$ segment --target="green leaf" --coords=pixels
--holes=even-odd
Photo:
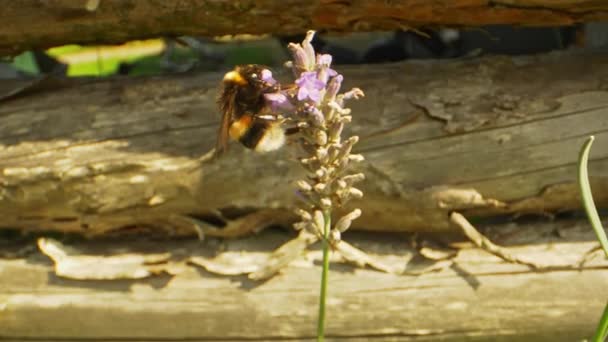
[[[39,74],[39,69],[33,53],[31,51],[27,51],[19,55],[14,58],[12,65],[17,69],[27,73],[36,75]]]

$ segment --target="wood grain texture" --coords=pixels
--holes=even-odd
[[[309,29],[325,30],[337,32],[384,30],[426,26],[477,26],[491,24],[508,24],[550,26],[566,25],[586,21],[594,21],[608,18],[608,4],[600,0],[575,0],[561,1],[539,0],[457,0],[439,1],[412,0],[402,1],[365,0],[276,1],[272,0],[242,1],[177,0],[169,2],[150,0],[102,0],[96,9],[90,11],[85,8],[89,0],[15,0],[0,7],[0,22],[4,23],[0,38],[0,53],[17,53],[28,49],[47,47],[72,43],[86,44],[115,43],[152,37],[185,35],[210,36],[233,34],[285,34],[302,33]]]
[[[194,266],[176,266],[187,256],[211,257],[231,253],[243,260],[259,260],[294,234],[278,231],[267,231],[255,237],[225,242],[221,246],[215,241],[132,241],[70,242],[66,244],[86,254],[102,256],[128,252],[140,254],[171,253],[175,276],[162,275],[140,280],[77,281],[56,277],[47,256],[35,253],[24,259],[0,260],[0,339],[45,341],[61,340],[100,341],[186,340],[191,341],[227,340],[309,340],[314,336],[317,304],[320,250],[314,249],[292,264],[281,274],[264,283],[252,282],[241,276],[227,277],[214,276]],[[329,285],[327,335],[331,340],[363,341],[373,337],[386,341],[579,341],[592,335],[608,295],[608,263],[600,256],[581,269],[560,269],[537,273],[521,265],[507,264],[491,255],[462,243],[451,242],[463,248],[451,265],[434,272],[416,276],[391,275],[332,262]],[[596,243],[591,228],[586,224],[563,222],[546,224],[494,226],[488,232],[493,239],[521,257],[555,265],[574,262]],[[433,262],[419,260],[403,235],[357,233],[344,236],[347,240],[387,264],[413,268]]]
[[[590,173],[596,201],[601,208],[608,203],[608,115],[608,60],[605,55],[571,53],[517,58],[496,57],[438,62],[412,62],[372,67],[338,68],[344,72],[347,88],[357,85],[367,93],[365,99],[352,103],[354,120],[348,132],[362,137],[356,150],[368,158],[361,168],[368,178],[362,185],[365,197],[352,205],[363,209],[363,216],[356,223],[356,228],[383,231],[444,231],[450,229],[447,213],[455,209],[468,217],[522,213],[548,214],[579,208],[575,165],[579,147],[589,133],[598,137],[591,153]],[[143,226],[171,228],[178,234],[194,234],[192,217],[224,219],[234,233],[242,230],[245,219],[230,227],[230,223],[251,213],[249,228],[290,222],[290,214],[280,209],[294,207],[293,181],[305,175],[293,158],[298,155],[292,145],[277,153],[255,154],[234,143],[226,156],[218,161],[200,162],[196,160],[214,146],[219,121],[215,101],[220,74],[196,74],[190,75],[95,81],[74,81],[70,84],[47,84],[53,89],[6,101],[0,108],[0,226],[30,229],[51,229],[94,234],[124,227]],[[256,210],[270,210],[254,216]]]

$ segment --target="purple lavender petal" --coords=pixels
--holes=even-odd
[[[325,83],[318,79],[317,78],[317,72],[303,72],[300,77],[295,82],[299,87],[297,96],[298,100],[302,101],[307,98],[315,102],[315,103],[319,103],[321,99],[321,95],[320,91],[325,88]]]
[[[317,54],[317,58],[316,62],[318,66],[325,66],[329,67],[331,65],[332,61],[332,56],[328,54],[319,54],[318,56]]]
[[[299,88],[297,96],[297,98],[300,102],[301,101],[307,98],[309,93],[307,88]]]
[[[273,112],[281,112],[283,113],[292,111],[294,108],[293,104],[290,102],[288,97],[282,93],[278,92],[276,93],[270,93],[264,94],[265,99]]]
[[[262,80],[270,85],[274,85],[278,82],[273,78],[271,71],[267,69],[263,69],[261,73],[261,78]]]
[[[318,73],[318,79],[325,85],[326,85],[330,77],[337,75],[337,72],[335,70],[331,69],[326,66],[322,66]]]
[[[316,90],[317,91],[313,91],[309,92],[308,97],[316,103],[320,103],[321,99],[321,95],[320,91]]]

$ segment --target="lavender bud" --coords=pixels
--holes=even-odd
[[[319,210],[315,210],[313,214],[313,221],[314,223],[321,232],[324,230],[325,224],[325,220],[322,211]]]
[[[314,235],[322,235],[322,231],[318,229],[318,228],[314,223],[310,222],[309,221],[307,225],[305,225],[305,230]]]
[[[349,195],[353,198],[359,199],[363,197],[363,192],[357,188],[351,187],[348,191]]]
[[[312,107],[308,115],[309,121],[313,126],[317,127],[321,127],[323,126],[325,122],[325,118],[323,114],[318,108],[314,107]]]
[[[327,54],[318,54],[316,57],[316,63],[319,68],[324,68],[322,67],[328,68],[331,66],[332,60],[333,59],[331,55]],[[337,74],[333,71],[329,73]]]
[[[342,115],[348,115],[351,113],[351,109],[349,108],[343,108],[339,103],[335,101],[328,102],[328,104],[329,107]]]
[[[354,188],[350,187],[352,188],[347,188],[343,190],[338,190],[336,193],[338,199],[341,204],[343,205],[345,204],[352,199],[358,199],[362,197],[363,195],[362,191],[358,189]]]
[[[317,130],[315,133],[315,143],[320,146],[323,146],[327,144],[328,138],[326,132],[322,130]]]
[[[359,139],[358,136],[353,136],[343,142],[342,147],[339,152],[337,158],[338,159],[346,158],[349,156],[353,146],[357,143]]]
[[[308,192],[312,191],[313,188],[312,187],[309,183],[303,180],[298,180],[296,183],[297,187],[303,192]]]
[[[303,47],[298,44],[291,43],[287,45],[289,50],[290,50],[294,60],[292,64],[294,68],[294,73],[297,75],[304,71],[309,70],[308,66],[310,65],[310,60],[309,62],[308,56]]]
[[[304,158],[300,159],[301,165],[305,167],[309,171],[313,172],[318,169],[321,165],[319,161],[316,157],[312,157],[310,158]]]
[[[325,163],[328,159],[328,149],[323,147],[320,147],[315,150],[316,155],[317,159],[322,163],[325,164]]]
[[[365,158],[360,154],[352,154],[348,156],[348,159],[355,162],[361,162],[365,160]]]
[[[300,160],[301,164],[305,165],[309,165],[317,161],[317,158],[313,156],[314,157],[306,158],[301,158]]]
[[[326,184],[324,183],[318,183],[314,186],[314,190],[318,193],[322,193],[326,188]]]
[[[332,78],[329,82],[325,96],[325,101],[330,102],[334,102],[337,95],[340,89],[341,85],[343,81],[343,76],[339,74],[338,75]]]
[[[315,52],[311,42],[313,40],[315,33],[316,32],[312,30],[308,30],[306,36],[301,45],[306,55],[306,62],[307,60],[306,69],[309,70],[313,70],[315,65]]]
[[[352,120],[352,116],[348,115],[344,115],[340,117],[340,122],[343,123],[350,123]]]
[[[333,229],[330,231],[329,238],[329,242],[333,245],[335,246],[336,245],[341,241],[341,232],[337,230]]]
[[[299,230],[305,230],[312,234],[317,235],[321,234],[320,233],[315,224],[310,221],[306,221],[308,222],[299,222],[294,224],[294,229]]]
[[[323,168],[320,168],[315,171],[315,175],[317,179],[324,179],[327,174],[326,169],[322,167]]]
[[[344,92],[343,99],[346,100],[355,99],[359,99],[365,96],[364,93],[361,89],[357,88],[354,88],[349,91],[345,93]]]
[[[335,162],[337,165],[337,169],[342,170],[346,170],[350,162],[349,158],[337,158],[336,156],[336,162]]]
[[[330,198],[321,198],[320,203],[321,208],[324,209],[330,209],[332,206],[332,202]]]
[[[349,175],[342,177],[341,181],[343,181],[349,186],[361,181],[365,179],[365,177],[363,173],[356,173],[358,174]]]
[[[353,220],[357,219],[361,214],[361,210],[359,209],[355,209],[341,218],[339,220],[334,227],[334,229],[340,232],[343,232],[347,230],[351,225]]]
[[[303,221],[308,221],[312,220],[312,217],[310,213],[300,208],[298,208],[294,211],[296,215],[300,216]]]
[[[344,189],[348,186],[347,182],[341,179],[338,179],[336,182],[336,184],[339,190],[340,189]]]
[[[339,122],[334,122],[329,128],[328,133],[329,131],[329,135],[330,141],[335,142],[339,142],[340,140],[341,134],[343,130],[344,124],[345,123]]]
[[[336,144],[335,142],[329,146],[328,153],[328,159],[332,161],[335,161],[339,153],[341,146],[342,145]]]

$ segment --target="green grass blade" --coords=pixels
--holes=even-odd
[[[597,327],[596,332],[592,340],[594,342],[604,342],[608,331],[608,303],[607,303],[604,310],[603,314]]]
[[[606,257],[608,257],[608,241],[594,202],[590,186],[587,167],[590,149],[595,137],[591,135],[584,144],[579,154],[578,169],[578,180],[584,207],[588,218],[605,253]]]
[[[592,196],[588,175],[587,165],[591,146],[594,140],[594,136],[590,136],[584,144],[580,152],[578,163],[578,178],[581,195],[584,207],[589,220],[604,251],[606,256],[608,257],[608,241],[599,216]],[[608,331],[608,303],[607,303],[599,323],[592,341],[595,342],[604,342]]]

